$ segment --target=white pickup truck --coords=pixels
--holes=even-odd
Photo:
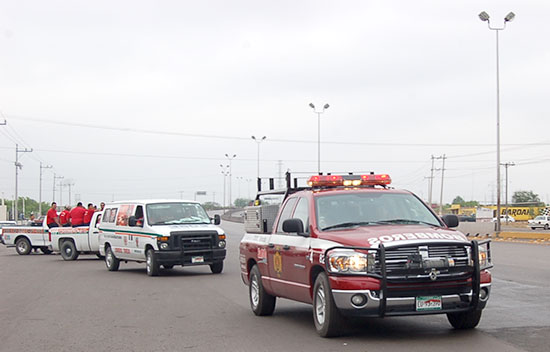
[[[95,212],[93,216],[89,227],[59,227],[50,229],[51,237],[51,247],[54,252],[59,252],[64,260],[76,260],[80,254],[96,254],[99,258],[103,258],[99,254],[99,230],[97,227],[101,220],[102,212]]]
[[[46,219],[45,217],[42,226],[9,226],[1,228],[3,243],[8,247],[15,247],[17,253],[21,255],[27,255],[34,249],[40,249],[45,254],[51,254],[52,252],[50,245],[49,230],[46,224]]]

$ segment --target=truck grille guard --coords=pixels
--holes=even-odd
[[[387,249],[381,242],[378,248],[346,246],[337,246],[327,249],[324,254],[325,264],[325,268],[331,275],[340,276],[349,276],[372,277],[380,280],[380,297],[379,316],[384,317],[386,313],[386,309],[388,293],[388,273],[386,267],[386,253]],[[330,271],[329,267],[329,262],[327,254],[331,251],[337,249],[352,250],[369,252],[376,252],[380,265],[380,274],[376,273],[335,273]],[[468,243],[445,242],[431,243],[416,243],[413,245],[417,247],[424,246],[460,246],[469,247],[473,265],[473,269],[471,278],[472,290],[472,298],[470,303],[469,310],[475,310],[478,306],[479,302],[480,284],[480,271],[492,268],[490,252],[490,239],[480,241],[473,240]],[[480,269],[479,254],[479,246],[487,244],[488,250],[488,261],[489,265]],[[391,246],[391,249],[402,247],[403,246]]]

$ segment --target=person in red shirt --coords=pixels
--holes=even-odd
[[[69,206],[65,206],[65,209],[61,212],[59,218],[61,227],[67,227],[71,226],[70,223],[70,213],[71,207]]]
[[[73,227],[82,226],[84,222],[84,214],[86,211],[81,202],[78,202],[77,206],[70,211],[70,218],[71,224]]]
[[[95,211],[95,209],[92,203],[90,203],[88,204],[88,208],[85,212],[83,221],[85,226],[89,226],[91,221],[91,219]]]
[[[48,211],[46,217],[47,217],[46,222],[48,228],[58,227],[60,226],[59,217],[58,217],[56,209],[57,205],[54,201],[51,205],[51,207]]]

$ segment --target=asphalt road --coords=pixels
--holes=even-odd
[[[146,276],[144,264],[122,264],[119,272],[107,272],[104,262],[92,256],[82,256],[75,262],[64,262],[59,255],[17,255],[14,249],[0,246],[0,351],[264,351],[538,351],[548,351],[550,340],[550,289],[547,284],[550,280],[550,246],[544,245],[499,242],[493,244],[494,268],[494,284],[491,299],[478,328],[471,331],[454,331],[443,316],[391,318],[357,321],[346,336],[330,339],[322,339],[315,333],[310,306],[285,300],[279,300],[273,317],[255,317],[249,307],[247,289],[239,278],[238,243],[243,232],[243,224],[224,222],[223,226],[228,234],[228,256],[224,273],[212,275],[208,267],[179,268],[163,272],[163,276],[151,278]]]

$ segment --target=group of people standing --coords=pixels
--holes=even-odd
[[[73,208],[67,204],[58,216],[57,205],[54,201],[48,211],[46,217],[46,223],[48,228],[59,227],[68,227],[89,226],[94,212],[99,211],[103,211],[105,206],[105,202],[101,202],[99,209],[90,202],[85,209],[81,201]]]

